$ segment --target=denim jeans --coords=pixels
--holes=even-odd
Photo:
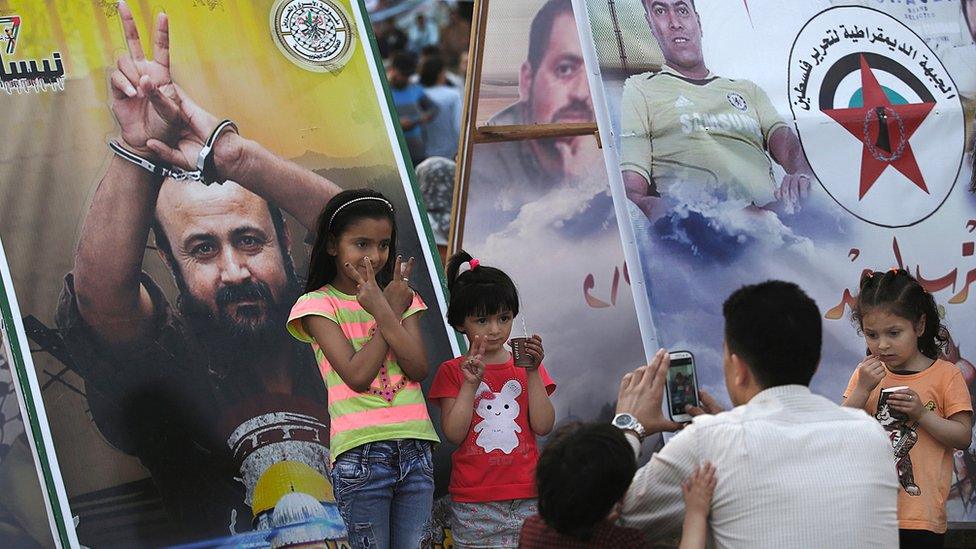
[[[410,439],[371,442],[344,452],[336,459],[331,472],[334,491],[340,512],[347,527],[350,545],[357,549],[416,549],[426,543],[429,537],[429,525],[433,502],[433,466],[430,442]]]

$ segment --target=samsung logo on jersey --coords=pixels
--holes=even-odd
[[[761,139],[762,133],[758,121],[749,116],[735,113],[711,114],[696,113],[680,115],[679,119],[684,134],[690,134],[696,132],[704,132],[717,130],[730,131],[753,135]]]

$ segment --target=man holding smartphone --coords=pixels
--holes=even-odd
[[[718,481],[712,501],[710,524],[714,547],[897,547],[897,478],[890,456],[890,445],[881,427],[865,414],[849,410],[810,392],[808,386],[819,362],[822,338],[821,315],[815,303],[794,283],[771,281],[738,289],[724,302],[725,336],[723,367],[727,389],[735,408],[723,413],[707,395],[701,394],[705,410],[685,408],[693,416],[707,411],[685,427],[665,417],[662,406],[670,360],[664,349],[658,351],[651,363],[623,376],[614,424],[625,431],[638,454],[641,440],[649,434],[683,429],[638,471],[623,502],[620,525],[642,529],[650,542],[674,532],[681,526],[684,509],[682,482],[707,461],[716,466]]]

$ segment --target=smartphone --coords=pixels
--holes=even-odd
[[[674,422],[689,422],[693,417],[685,412],[686,405],[698,407],[700,404],[698,390],[698,385],[693,354],[687,351],[674,351],[669,353],[670,363],[667,374],[667,388],[666,392],[670,417]]]

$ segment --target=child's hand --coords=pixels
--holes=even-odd
[[[363,278],[355,267],[349,263],[345,263],[344,266],[349,277],[357,283],[357,292],[356,297],[361,306],[371,315],[375,316],[381,304],[385,302],[384,294],[377,284],[370,259],[367,257],[364,259],[366,271],[366,279]]]
[[[473,385],[478,386],[482,380],[485,369],[485,364],[483,360],[487,339],[481,336],[474,336],[467,355],[460,365],[460,369],[464,378],[464,382]]]
[[[705,462],[701,468],[696,466],[691,476],[682,483],[682,488],[686,505],[686,515],[695,514],[701,517],[708,517],[713,494],[717,481],[715,476],[716,468],[709,462]]]
[[[405,263],[402,262],[402,257],[398,255],[396,259],[393,274],[393,278],[383,291],[384,296],[388,302],[394,314],[398,319],[409,308],[414,296],[413,290],[409,286],[409,278],[413,268],[414,258],[412,257]]]
[[[857,389],[861,390],[865,393],[869,393],[880,384],[886,374],[886,368],[880,358],[872,354],[859,364],[857,369],[858,373]]]
[[[544,350],[541,337],[534,333],[526,342],[526,352],[531,358],[532,356],[534,366],[526,369],[535,369],[542,363],[544,356]]]
[[[918,422],[927,409],[922,403],[918,393],[911,389],[904,389],[889,395],[887,401],[888,405],[891,410],[905,414],[912,420]]]

